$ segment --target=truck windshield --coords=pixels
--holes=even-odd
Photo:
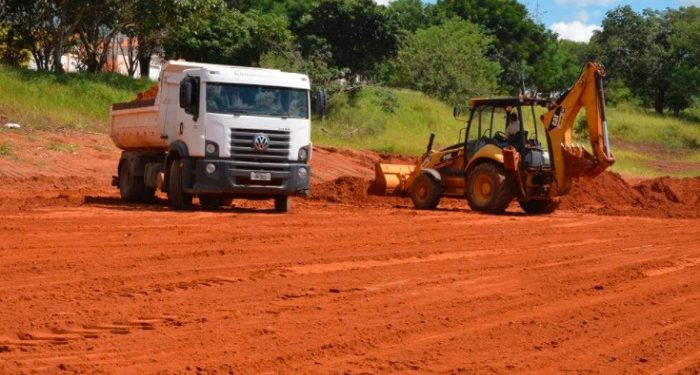
[[[309,115],[308,106],[308,96],[306,90],[301,89],[222,83],[210,83],[206,87],[206,102],[207,112],[230,114],[238,114],[255,116],[280,117],[307,119]]]

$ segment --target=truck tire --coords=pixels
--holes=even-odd
[[[548,199],[546,200],[539,200],[519,201],[520,206],[526,213],[534,215],[543,214],[549,214],[557,210],[561,201],[557,199]]]
[[[504,212],[512,200],[513,196],[513,183],[512,179],[502,166],[489,162],[477,165],[470,173],[467,182],[467,198],[469,206],[472,210],[495,214],[499,214]]]
[[[280,213],[284,213],[288,212],[291,207],[291,203],[289,197],[287,196],[275,196],[274,199],[274,208],[276,212]]]
[[[434,210],[438,205],[443,193],[441,184],[431,176],[425,173],[421,173],[415,180],[411,189],[411,197],[415,208],[421,210]]]
[[[120,166],[119,175],[119,188],[121,199],[129,203],[136,203],[141,202],[144,197],[146,190],[143,179],[142,177],[134,176],[131,170],[130,163],[126,161]]]
[[[232,206],[233,198],[222,195],[203,195],[199,197],[200,204],[203,208],[210,209],[215,209],[221,207],[228,207]]]
[[[170,168],[167,194],[172,208],[176,210],[188,210],[192,208],[192,204],[193,196],[184,192],[183,187],[183,166],[180,159],[176,159],[171,162]]]

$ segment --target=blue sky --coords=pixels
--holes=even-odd
[[[621,5],[630,5],[637,11],[647,8],[657,9],[674,8],[692,5],[700,6],[700,0],[577,0],[518,0],[529,8],[533,16],[539,8],[538,21],[559,34],[561,38],[580,41],[588,41],[593,31],[599,27],[607,11]],[[386,4],[389,0],[377,0],[378,3]],[[433,4],[436,0],[424,0]]]

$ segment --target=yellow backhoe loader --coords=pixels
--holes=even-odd
[[[498,214],[504,212],[514,198],[526,212],[533,214],[552,213],[559,206],[559,197],[569,192],[574,177],[595,177],[614,163],[608,137],[603,86],[604,68],[595,62],[588,62],[574,85],[556,101],[521,97],[471,99],[468,121],[458,143],[438,151],[431,150],[435,135],[431,134],[426,154],[413,166],[377,163],[375,186],[387,194],[410,195],[417,209],[436,209],[442,196],[465,197],[472,210]],[[572,143],[572,131],[577,115],[584,106],[592,152]],[[460,115],[459,109],[455,108],[455,118]]]

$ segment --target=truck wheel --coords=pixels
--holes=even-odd
[[[291,203],[288,196],[277,196],[274,198],[275,210],[276,212],[283,213],[288,212],[291,206]]]
[[[548,199],[546,200],[537,200],[523,201],[519,201],[520,206],[526,213],[531,214],[549,214],[557,210],[560,203],[559,199]]]
[[[146,190],[144,184],[143,177],[134,176],[132,172],[128,161],[126,161],[120,166],[119,177],[119,189],[122,200],[129,203],[136,203],[142,201]]]
[[[168,192],[167,192],[171,207],[176,210],[187,210],[192,208],[192,204],[193,196],[184,192],[182,183],[183,179],[183,167],[181,161],[178,159],[171,161],[168,185]]]
[[[201,206],[206,209],[215,209],[219,207],[221,203],[221,197],[217,195],[201,195],[198,197]]]
[[[415,180],[411,189],[411,197],[416,209],[423,210],[434,210],[438,205],[442,195],[442,186],[431,176],[425,173],[421,173]]]
[[[467,183],[467,198],[470,208],[475,211],[479,211],[497,214],[503,213],[510,203],[513,197],[512,188],[513,184],[512,180],[503,167],[492,163],[488,162],[477,165],[469,175]]]

